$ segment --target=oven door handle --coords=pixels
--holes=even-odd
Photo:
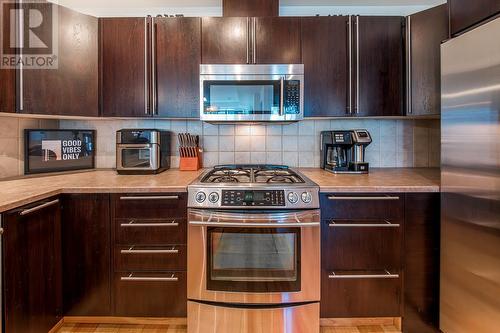
[[[320,222],[310,222],[288,223],[248,223],[226,222],[213,222],[193,221],[189,221],[189,225],[199,226],[222,227],[234,227],[243,228],[247,227],[256,228],[280,228],[301,227],[315,227],[320,226]]]

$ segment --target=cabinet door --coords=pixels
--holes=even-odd
[[[100,20],[101,40],[101,81],[102,115],[108,117],[143,117],[149,115],[148,64],[147,44],[148,34],[147,18],[106,18]]]
[[[333,17],[309,17],[301,19],[302,31],[302,60],[305,68],[304,107],[305,117],[345,116],[347,112],[348,86],[348,18],[339,16]]]
[[[448,38],[448,8],[446,4],[417,13],[409,17],[409,42],[408,46],[410,70],[408,79],[410,84],[410,95],[409,104],[407,110],[407,115],[433,115],[440,114],[441,104],[441,91],[440,50],[441,42]]]
[[[0,87],[0,112],[9,112],[11,113],[16,112],[16,84],[15,69],[5,69],[1,68],[0,71],[0,80],[1,84]]]
[[[62,243],[64,251],[62,255],[63,281],[63,295],[64,311],[66,315],[79,316],[111,316],[111,236],[110,205],[109,194],[76,194],[74,195],[65,195],[62,199]]]
[[[243,17],[203,17],[202,22],[202,64],[246,64],[250,62],[249,37],[249,18]]]
[[[159,18],[154,20],[156,45],[154,52],[156,52],[156,79],[157,109],[156,114],[163,117],[199,118],[199,67],[201,59],[201,18]]]
[[[256,17],[254,22],[255,26],[255,32],[253,52],[254,63],[259,64],[299,64],[302,62],[301,51],[301,31],[299,18],[285,17]]]
[[[60,208],[58,201],[48,200],[6,213],[4,217],[3,225],[4,231],[3,237],[4,283],[3,287],[5,328],[5,333],[18,333],[23,332],[38,333],[46,333],[62,319],[61,298],[61,277]]]
[[[494,16],[500,13],[500,1],[496,0],[476,0],[472,1],[468,0],[449,0],[450,26],[452,36],[455,35],[466,29],[478,24],[482,21]]]
[[[97,117],[99,113],[98,72],[98,22],[97,18],[81,14],[58,5],[58,68],[49,70],[23,70],[21,74],[23,78],[22,95],[23,100],[22,107],[19,111],[23,113],[74,116],[92,116]]]
[[[356,37],[360,36],[357,42],[357,60],[358,80],[356,86],[358,88],[356,102],[358,116],[403,116],[404,104],[404,63],[403,17],[356,17],[357,25]]]

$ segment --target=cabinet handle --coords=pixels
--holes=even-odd
[[[144,20],[144,71],[145,69],[144,82],[145,86],[144,87],[144,94],[145,110],[145,114],[148,115],[149,114],[148,103],[149,105],[148,96],[148,64],[148,19],[147,16]]]
[[[134,245],[127,250],[128,249],[123,249],[119,252],[122,254],[178,254],[179,250],[174,247],[170,249],[138,249],[140,250],[134,249]]]
[[[359,196],[355,197],[345,196],[347,197],[339,196],[328,196],[329,201],[330,200],[358,200],[375,201],[379,200],[381,201],[400,200],[399,196],[372,196],[374,197],[366,196]]]
[[[252,39],[253,45],[252,47],[253,51],[253,64],[256,64],[256,18],[254,18],[256,17],[252,18],[253,22],[253,34],[252,32],[253,41]]]
[[[385,272],[380,274],[337,274],[333,272],[329,275],[328,276],[329,279],[392,279],[399,278],[399,274],[394,274],[390,273],[387,269]]]
[[[406,38],[407,42],[407,76],[406,80],[407,88],[407,112],[408,114],[412,114],[412,67],[411,69],[412,63],[412,58],[411,51],[412,47],[411,34],[411,16],[407,16],[407,34]]]
[[[51,201],[29,209],[22,210],[19,214],[19,215],[24,216],[34,212],[38,211],[42,209],[56,204],[59,203],[59,199],[57,199],[52,201]]]
[[[355,114],[359,114],[360,105],[359,104],[360,94],[359,96],[360,76],[359,70],[360,68],[360,60],[359,39],[359,24],[360,26],[359,20],[359,16],[356,16],[356,69],[356,101]]]
[[[283,116],[284,114],[284,77],[281,77],[280,80],[280,111],[280,116]]]
[[[138,276],[138,277],[133,276],[133,273],[129,275],[124,277],[123,276],[119,279],[122,281],[126,281],[145,282],[175,282],[179,280],[175,275],[176,274],[173,274],[169,277],[142,277]]]
[[[180,224],[173,220],[172,222],[162,223],[136,223],[136,220],[132,220],[128,223],[123,223],[119,225],[122,227],[176,227]]]
[[[247,37],[246,54],[246,63],[249,64],[250,62],[250,35],[251,31],[250,24],[250,19],[251,18],[247,17]]]
[[[334,221],[329,222],[329,227],[350,227],[354,228],[359,227],[379,227],[392,228],[396,228],[400,227],[400,224],[398,224],[392,223],[386,220],[385,219],[384,223],[372,223],[374,224],[366,223],[337,223]]]
[[[352,52],[353,54],[352,45],[352,16],[349,16],[348,21],[348,49],[349,75],[348,73],[349,77],[348,76],[349,82],[349,93],[348,110],[348,114],[352,114],[352,61]]]
[[[153,111],[151,112],[155,115],[158,115],[157,98],[157,75],[156,52],[156,41],[157,29],[156,24],[153,17],[152,28],[152,36],[151,40],[152,46],[151,50],[152,54],[151,56],[152,60],[151,68],[152,68],[151,72],[152,78],[152,107]]]
[[[179,196],[124,196],[120,197],[120,200],[178,200],[179,198]]]

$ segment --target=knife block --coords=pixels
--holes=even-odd
[[[196,156],[197,157],[180,157],[179,169],[182,171],[196,171],[202,168],[202,150],[198,149]]]

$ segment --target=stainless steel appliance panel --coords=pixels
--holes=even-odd
[[[442,45],[442,201],[441,272],[440,327],[444,333],[468,333],[472,332],[491,333],[499,331],[500,323],[500,41],[500,19],[497,19],[449,41]]]

